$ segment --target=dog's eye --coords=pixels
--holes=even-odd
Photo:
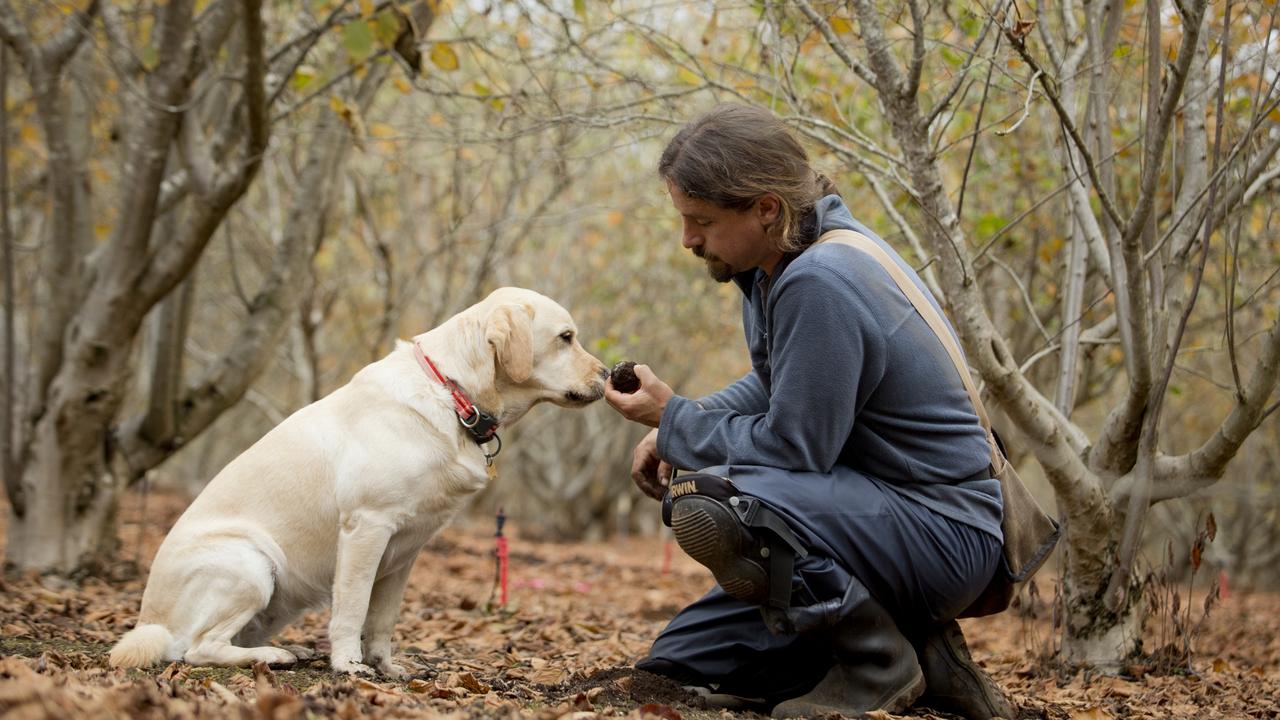
[[[574,335],[573,331],[566,331],[561,333],[559,337],[566,343],[572,342]]]

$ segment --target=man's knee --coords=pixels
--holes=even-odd
[[[807,552],[783,518],[757,498],[743,495],[731,480],[721,475],[702,472],[686,474],[671,484],[663,502],[663,522],[672,527],[678,543],[686,553],[709,569],[726,593],[745,602],[784,609],[789,608],[795,557],[807,557]]]

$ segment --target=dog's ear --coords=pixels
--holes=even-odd
[[[533,356],[531,309],[521,304],[504,304],[494,309],[487,318],[486,339],[493,348],[498,362],[509,377],[517,383],[526,381],[531,377]]]

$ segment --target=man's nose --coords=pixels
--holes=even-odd
[[[696,228],[686,227],[683,232],[682,243],[683,247],[687,249],[692,249],[702,244],[703,240],[701,234],[697,232]]]

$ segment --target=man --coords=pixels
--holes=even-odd
[[[885,270],[870,257],[844,244],[814,242],[831,229],[851,229],[873,238],[924,288],[893,250],[853,218],[830,182],[810,168],[805,151],[776,116],[756,108],[725,104],[689,124],[672,139],[658,165],[674,206],[683,218],[683,245],[704,261],[714,280],[735,283],[743,292],[743,322],[753,370],[729,387],[697,401],[677,395],[646,366],[636,366],[642,388],[628,396],[608,387],[605,398],[626,418],[655,428],[635,449],[632,477],[643,492],[664,502],[664,516],[685,552],[712,570],[718,587],[675,617],[637,667],[704,689],[711,702],[729,707],[771,707],[775,717],[902,710],[915,702],[974,718],[1013,717],[1010,703],[970,658],[955,618],[988,585],[1001,553],[1001,499],[998,481],[991,479],[986,435],[944,348]],[[703,469],[669,486],[672,466]]]

